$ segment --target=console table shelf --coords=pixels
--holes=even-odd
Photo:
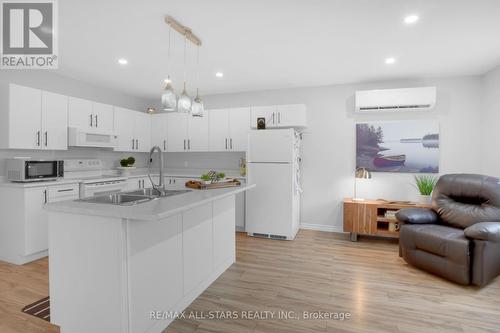
[[[351,240],[356,242],[358,234],[378,236],[394,238],[399,238],[399,224],[394,215],[398,210],[405,208],[431,208],[433,205],[405,202],[396,202],[381,200],[364,200],[362,201],[350,199],[344,199],[344,213],[343,228],[344,232],[350,232]]]

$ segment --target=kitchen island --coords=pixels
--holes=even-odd
[[[49,267],[51,322],[61,327],[61,332],[102,332],[111,333],[162,332],[173,319],[168,313],[183,310],[235,261],[235,195],[252,188],[253,186],[204,191],[194,190],[190,192],[130,206],[123,206],[74,201],[61,202],[47,205],[49,217]],[[159,312],[163,313],[159,320],[155,314]]]

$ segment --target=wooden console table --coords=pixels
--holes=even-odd
[[[393,214],[399,210],[405,208],[431,208],[432,205],[421,204],[417,203],[394,202],[382,200],[369,200],[357,201],[350,199],[344,199],[343,218],[343,228],[344,232],[349,232],[351,241],[357,241],[358,234],[366,235],[381,236],[393,238],[399,238],[399,224]]]

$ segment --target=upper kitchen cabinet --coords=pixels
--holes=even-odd
[[[66,96],[47,92],[32,88],[12,84],[8,84],[1,87],[0,97],[1,109],[6,111],[1,113],[2,122],[0,120],[0,147],[10,149],[28,149],[67,150],[67,113],[68,101]]]
[[[100,130],[108,132],[113,132],[114,128],[114,113],[113,106],[111,105],[101,103],[93,102],[92,105],[92,112],[94,119],[94,128]]]
[[[151,145],[151,122],[150,115],[140,112],[118,107],[115,107],[114,112],[114,125],[115,131],[118,137],[118,144],[114,151],[135,152],[149,152]]]
[[[188,123],[187,121],[188,129],[188,144],[187,146],[189,151],[198,152],[209,151],[209,114],[205,113],[204,117],[198,117],[188,116]]]
[[[188,135],[187,128],[188,118],[188,114],[184,113],[172,112],[173,113],[168,113],[166,117],[167,121],[167,152],[183,152],[188,150]]]
[[[252,128],[257,128],[257,118],[265,118],[266,122],[266,128],[290,128],[294,127],[299,128],[307,127],[307,123],[306,106],[302,104],[295,104],[291,105],[265,106],[256,107],[252,107],[251,124]]]
[[[69,97],[69,127],[75,127],[80,129],[107,132],[112,132],[114,129],[114,117],[113,106],[73,97]]]
[[[151,117],[151,146],[156,146],[160,147],[163,151],[167,151],[167,139],[168,127],[167,129],[168,123],[168,114],[164,113],[162,114],[153,114]]]
[[[186,113],[166,113],[167,129],[166,128],[167,141],[167,152],[197,152],[208,151],[208,116],[200,117],[193,117]],[[153,132],[153,137],[159,137],[159,135]],[[161,124],[156,126],[161,127]]]
[[[246,151],[247,147],[247,136],[250,129],[250,108],[233,108],[229,109],[214,109],[209,111],[209,151]]]

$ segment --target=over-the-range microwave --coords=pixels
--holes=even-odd
[[[15,182],[27,182],[47,180],[55,180],[64,176],[64,161],[60,160],[33,160],[29,158],[11,158],[6,160],[7,180]]]
[[[115,133],[107,132],[95,131],[91,131],[72,127],[68,127],[68,146],[79,147],[111,148],[115,148],[118,143],[118,137]]]

